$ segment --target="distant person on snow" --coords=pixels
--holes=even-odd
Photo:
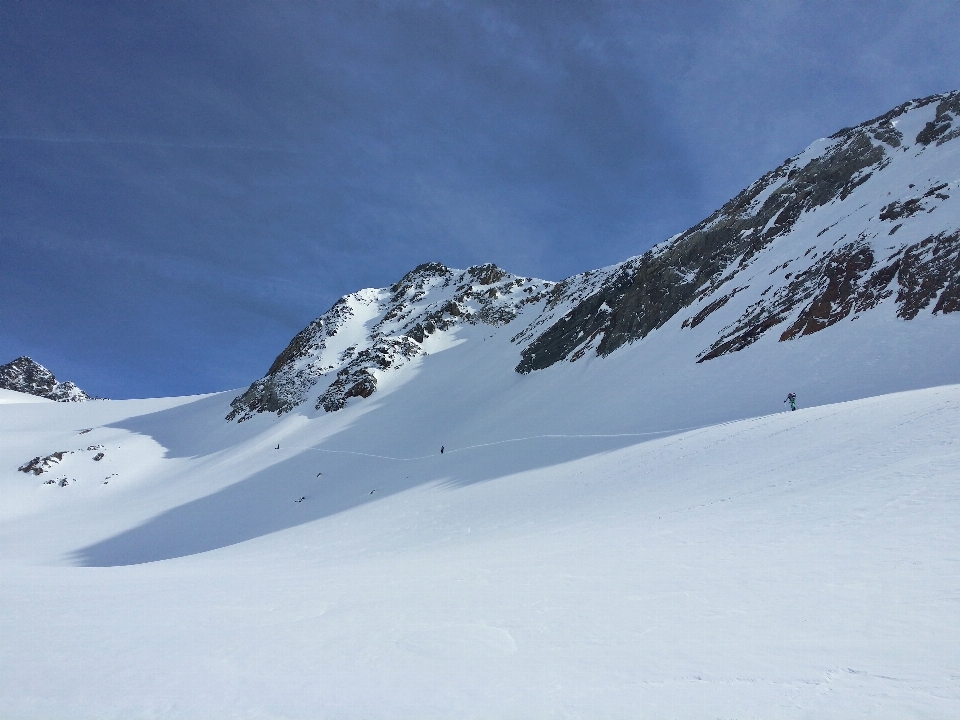
[[[441,446],[441,448],[440,453],[443,454],[444,452],[444,446]]]
[[[796,393],[790,392],[784,402],[789,402],[791,411],[796,411]]]

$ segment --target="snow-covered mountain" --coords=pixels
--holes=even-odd
[[[266,374],[249,388],[196,397],[59,404],[0,389],[0,704],[6,717],[396,717],[927,717],[960,717],[958,549],[960,545],[960,314],[957,309],[960,147],[957,93],[907,103],[882,117],[813,144],[691,230],[623,263],[555,283],[511,275],[492,264],[458,270],[422,264],[391,287],[349,294],[295,337]],[[797,393],[798,412],[783,403],[789,391]]]
[[[527,306],[541,304],[556,283],[512,276],[491,263],[456,272],[436,262],[420,265],[388,289],[366,289],[341,298],[331,309],[298,334],[273,364],[267,374],[236,399],[228,419],[246,420],[255,412],[286,412],[301,404],[321,378],[331,378],[317,398],[315,407],[330,412],[342,409],[350,397],[367,398],[377,389],[378,375],[398,369],[417,356],[442,350],[449,345],[449,335],[460,326],[483,324],[495,328],[509,325]]]
[[[99,399],[89,395],[70,381],[58,382],[52,372],[29,357],[22,356],[4,365],[0,365],[0,389],[24,393],[61,402],[77,402],[94,399]]]
[[[517,351],[513,359],[518,373],[529,373],[590,354],[605,357],[680,318],[680,328],[696,335],[700,344],[694,356],[676,357],[677,362],[704,362],[745,349],[770,332],[781,342],[796,342],[841,322],[857,320],[872,312],[891,313],[906,323],[923,314],[938,316],[960,311],[960,91],[907,102],[877,118],[819,141],[761,178],[695,227],[622,264],[571,277],[559,284],[509,274],[492,264],[457,271],[436,263],[422,265],[388,288],[365,290],[346,296],[294,338],[265,375],[234,401],[229,419],[247,419],[257,412],[286,412],[315,396],[316,409],[340,410],[350,398],[368,398],[382,379],[418,356],[443,351],[463,325],[486,325],[499,334],[508,334]]]

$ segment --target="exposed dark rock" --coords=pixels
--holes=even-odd
[[[427,335],[431,334],[435,328],[430,324],[429,331],[423,323],[418,322],[411,328],[407,332],[407,336],[419,343],[423,343]]]
[[[37,456],[17,469],[21,472],[30,473],[36,475],[40,475],[48,471],[55,465],[60,463],[65,455],[72,454],[71,451],[58,451],[44,457]]]
[[[960,231],[950,234],[940,233],[908,247],[904,252],[897,275],[900,288],[897,296],[898,316],[904,319],[912,319],[941,292],[941,296],[934,308],[933,313],[947,313],[957,311],[960,292]]]
[[[943,225],[945,232],[917,241],[931,230],[926,215],[949,199],[948,184],[927,176],[928,190],[890,196],[893,185],[881,182],[884,200],[861,187],[888,167],[920,162],[960,131],[960,92],[906,102],[878,118],[839,132],[767,174],[699,224],[642,255],[612,267],[576,275],[557,284],[514,277],[491,263],[456,272],[439,263],[422,264],[388,288],[362,291],[345,298],[297,335],[262,378],[233,402],[229,419],[243,420],[263,411],[282,413],[300,405],[318,382],[317,408],[333,413],[353,399],[374,395],[383,373],[393,372],[418,355],[446,346],[428,341],[431,335],[482,323],[490,326],[519,325],[510,340],[521,348],[517,372],[526,373],[593,352],[602,357],[643,338],[688,308],[680,330],[696,329],[721,308],[735,306],[740,317],[722,329],[698,359],[699,363],[749,346],[778,325],[784,342],[810,335],[890,299],[900,317],[908,320],[932,305],[934,314],[960,310],[960,272],[955,225]],[[895,123],[902,114],[935,105],[936,117],[915,140],[929,149],[912,147]],[[746,309],[739,293],[771,283]],[[882,243],[895,234],[900,244],[884,248]],[[955,218],[953,209],[934,217]],[[336,336],[350,341],[326,342]]]
[[[913,319],[939,295],[933,313],[948,313],[960,310],[960,233],[940,233],[908,247],[877,267],[871,247],[861,244],[850,244],[825,255],[806,271],[797,275],[789,285],[777,291],[769,301],[760,301],[749,307],[737,322],[725,329],[721,337],[698,359],[698,363],[747,347],[769,329],[785,321],[800,304],[808,302],[793,322],[781,335],[780,340],[786,341],[817,332],[838,322],[853,312],[859,313],[873,308],[894,293],[893,280],[897,280],[897,315],[906,320]]]
[[[429,286],[433,285],[442,280],[439,287],[447,287],[454,277],[454,272],[441,263],[424,263],[409,272],[397,283],[389,288],[393,295],[390,301],[391,306],[381,320],[381,325],[398,319],[407,310],[410,303],[419,301],[424,297]]]
[[[697,362],[702,362],[743,349],[755,342],[768,330],[785,321],[797,307],[807,303],[795,321],[781,336],[781,342],[812,333],[836,323],[848,315],[856,302],[859,278],[873,265],[873,254],[868,245],[852,243],[824,255],[813,266],[795,275],[789,284],[780,288],[768,299],[762,299],[747,308],[738,320],[723,330],[720,338],[703,353]]]
[[[375,377],[365,368],[356,373],[340,377],[318,398],[317,409],[323,408],[327,412],[334,412],[345,407],[347,400],[352,397],[368,398],[376,390],[377,382]]]
[[[718,357],[725,354],[742,350],[755,342],[769,329],[783,322],[784,317],[780,315],[765,314],[761,311],[747,316],[747,320],[739,333],[729,336],[713,344],[706,353],[696,360],[700,363]]]
[[[476,315],[477,319],[485,324],[495,326],[502,326],[510,323],[516,318],[517,314],[514,310],[506,307],[492,305],[482,308]]]
[[[927,146],[932,142],[937,141],[937,146],[960,135],[957,131],[950,132],[955,119],[960,117],[960,93],[955,92],[945,97],[937,106],[934,120],[927,123],[916,137],[916,142]]]
[[[279,415],[292,410],[297,404],[290,399],[301,395],[316,383],[317,378],[311,374],[299,372],[290,374],[275,372],[253,383],[247,391],[231,402],[232,410],[227,416],[227,420],[237,419],[241,422],[260,412],[275,412]]]
[[[316,407],[331,413],[343,408],[351,397],[368,398],[377,388],[377,373],[395,370],[426,350],[421,346],[430,335],[465,325],[482,324],[501,326],[513,321],[526,304],[542,302],[553,283],[511,276],[494,264],[473,266],[465,271],[454,271],[439,263],[424,263],[402,277],[399,282],[383,290],[365,290],[343,298],[326,314],[315,320],[297,335],[274,362],[267,374],[234,400],[227,419],[243,421],[260,412],[285,413],[300,405],[314,386],[325,376],[336,373],[317,398]],[[328,350],[328,341],[352,323],[351,333],[363,333],[359,343],[335,354]],[[370,320],[360,324],[354,314],[359,307]]]
[[[95,399],[99,399],[89,395],[71,382],[58,382],[52,372],[26,356],[22,356],[0,367],[0,388],[6,389],[42,397],[61,402],[75,402]]]
[[[301,362],[325,347],[326,342],[354,314],[346,299],[342,298],[327,313],[312,322],[292,339],[290,343],[273,363],[265,376],[251,384],[248,390],[231,402],[232,409],[226,420],[237,419],[241,422],[252,417],[254,413],[271,412],[282,414],[291,410],[299,404],[299,398],[314,385],[322,374],[322,370],[306,362],[305,367],[297,367]]]
[[[872,134],[875,139],[886,143],[892,147],[897,148],[901,145],[903,138],[902,133],[894,126],[890,120],[880,121],[877,128]]]
[[[359,351],[351,362],[337,372],[336,380],[319,396],[315,408],[331,412],[342,409],[350,397],[368,397],[376,390],[377,382],[375,374],[376,369],[383,371],[398,367],[405,361],[417,356],[423,352],[419,345],[407,336],[380,338],[374,346]]]
[[[874,257],[870,248],[849,246],[844,251],[826,256],[827,261],[819,271],[820,277],[826,281],[826,285],[806,308],[802,310],[798,318],[780,337],[781,341],[790,340],[800,336],[809,335],[832,325],[849,315],[853,308],[860,279],[873,265]]]
[[[882,209],[879,216],[879,220],[898,220],[905,217],[910,217],[924,209],[919,198],[913,198],[905,201],[895,201],[889,204]]]
[[[444,265],[440,263],[431,262],[419,265],[413,270],[404,275],[399,281],[390,288],[392,292],[396,294],[408,292],[412,288],[417,288],[422,289],[426,281],[435,278],[449,278],[453,276],[453,272]]]
[[[695,315],[684,320],[682,324],[682,328],[695,328],[705,320],[710,315],[724,306],[739,292],[747,288],[739,287],[726,294],[708,304]]]
[[[875,270],[859,290],[854,308],[856,314],[874,308],[881,302],[892,295],[893,291],[890,286],[900,268],[900,260],[898,257],[890,264]]]
[[[526,348],[521,353],[522,360],[516,368],[517,372],[524,373],[545,368],[573,353],[581,345],[590,342],[608,327],[610,311],[606,303],[606,293],[601,292],[585,300],[560,319]]]
[[[488,264],[473,266],[466,271],[481,285],[491,285],[498,282],[508,275],[506,272],[494,264]]]

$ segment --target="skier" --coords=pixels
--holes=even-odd
[[[796,411],[796,393],[790,392],[784,401],[785,403],[789,402],[791,411]]]
[[[444,447],[442,444],[440,452],[442,455],[444,452]]]

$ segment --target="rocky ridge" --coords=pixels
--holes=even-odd
[[[26,356],[22,356],[0,367],[0,388],[33,395],[61,402],[75,402],[98,399],[88,394],[71,382],[58,382],[51,371]]]
[[[763,290],[699,357],[699,362],[747,347],[772,328],[788,322],[780,340],[789,340],[823,329],[852,314],[870,309],[895,293],[899,317],[909,320],[938,297],[933,313],[957,310],[958,281],[958,205],[944,203],[960,190],[955,168],[960,166],[960,142],[939,148],[960,136],[960,91],[905,103],[879,117],[818,142],[758,180],[701,223],[644,254],[621,264],[589,295],[523,349],[517,371],[523,374],[584,353],[591,346],[601,357],[642,338],[688,307],[697,311],[683,322],[685,327],[694,328],[741,293],[763,281],[755,272],[773,254],[765,252],[775,244],[792,255],[776,266],[780,272],[790,266],[794,271],[767,283]],[[919,222],[939,210],[938,223]],[[818,217],[832,219],[811,232]],[[885,240],[899,232],[898,243],[887,246]]]
[[[417,357],[444,348],[438,338],[465,324],[507,327],[520,358],[515,371],[524,374],[593,354],[602,358],[672,323],[678,332],[692,332],[703,338],[702,350],[690,362],[704,362],[745,349],[775,328],[779,342],[793,341],[882,306],[889,306],[900,320],[911,320],[923,312],[942,314],[960,311],[960,91],[907,102],[879,117],[817,142],[765,175],[696,226],[623,263],[573,276],[560,283],[516,277],[491,264],[455,271],[435,262],[421,265],[389,288],[364,290],[345,297],[296,336],[265,375],[234,401],[228,419],[244,420],[259,412],[288,412],[317,390],[315,407],[332,413],[352,399],[370,397],[384,376]]]
[[[475,266],[459,272],[438,263],[426,263],[414,269],[389,288],[363,290],[341,298],[331,309],[300,332],[274,362],[266,375],[233,401],[227,420],[243,421],[260,412],[284,413],[303,403],[316,386],[322,386],[315,400],[315,408],[331,412],[342,409],[350,398],[366,398],[374,393],[383,374],[400,368],[414,358],[429,353],[433,339],[460,326],[483,324],[497,328],[511,323],[526,306],[542,303],[556,284],[512,275],[492,264]]]

